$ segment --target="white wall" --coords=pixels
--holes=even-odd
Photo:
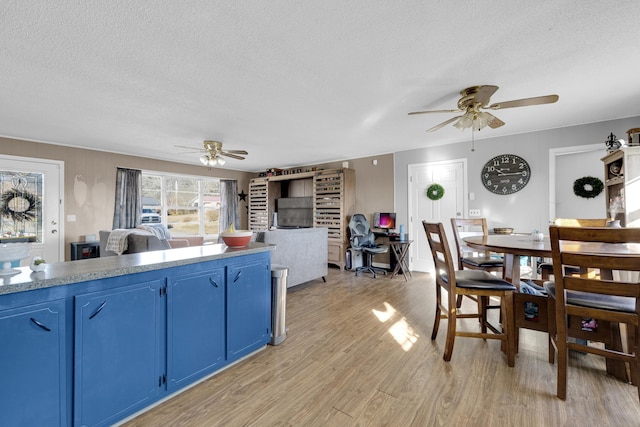
[[[547,230],[549,222],[549,150],[554,148],[602,143],[602,157],[606,154],[605,139],[612,132],[620,138],[625,138],[628,129],[640,126],[640,117],[629,118],[509,136],[476,140],[476,151],[470,152],[470,143],[464,143],[428,148],[396,152],[394,157],[395,173],[395,204],[399,223],[409,223],[407,210],[408,202],[407,174],[409,164],[415,164],[462,158],[467,158],[468,170],[468,191],[475,193],[475,200],[468,202],[468,209],[480,209],[483,216],[487,218],[489,227],[514,227],[516,232],[529,232],[534,228]],[[527,160],[531,167],[532,175],[528,185],[522,190],[512,195],[503,196],[494,194],[485,189],[480,180],[481,169],[488,160],[499,154],[516,154]],[[601,212],[604,216],[604,201],[599,198],[590,201],[594,204],[600,204]],[[573,180],[566,185],[573,186]]]

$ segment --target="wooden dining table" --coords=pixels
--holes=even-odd
[[[520,269],[522,257],[536,257],[551,258],[551,244],[548,237],[544,237],[542,241],[533,241],[530,234],[514,234],[504,235],[494,234],[496,235],[478,236],[471,236],[463,239],[468,246],[479,251],[489,251],[504,254],[504,267],[503,278],[512,283],[520,290]]]
[[[468,246],[479,251],[490,251],[504,255],[504,264],[503,278],[516,286],[520,290],[520,273],[521,257],[531,257],[552,258],[551,243],[549,237],[544,237],[542,241],[533,241],[530,234],[512,234],[510,235],[498,235],[476,236],[467,237],[463,239]],[[562,242],[563,251],[583,253],[611,253],[637,256],[640,263],[640,244],[612,244],[577,242]],[[607,358],[606,363],[608,373],[627,382],[629,377],[623,362]],[[612,326],[615,334],[613,338],[614,343],[613,348],[622,350],[622,340],[619,329]],[[515,323],[517,327],[522,327],[541,331],[545,329],[530,324],[516,317]],[[541,301],[538,297],[529,297],[518,293],[514,299],[518,306],[518,294],[522,299],[533,298],[538,298],[536,301]],[[607,275],[614,274],[610,271],[600,273]],[[514,311],[518,317],[517,306]],[[543,320],[547,322],[546,314]]]

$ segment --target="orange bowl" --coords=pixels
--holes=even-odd
[[[239,230],[235,232],[222,232],[221,235],[222,239],[227,246],[231,248],[239,248],[247,246],[251,239],[252,235],[252,231],[244,230]]]

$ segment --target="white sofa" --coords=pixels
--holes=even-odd
[[[316,279],[322,278],[325,282],[328,271],[328,233],[326,228],[300,228],[298,229],[281,229],[257,232],[256,241],[276,245],[276,249],[271,252],[271,261],[273,265],[283,266],[289,268],[287,283],[288,288]]]

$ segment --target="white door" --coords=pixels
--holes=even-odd
[[[410,238],[414,241],[410,248],[410,266],[413,271],[433,272],[433,261],[422,223],[423,219],[432,222],[442,222],[446,231],[453,253],[455,253],[455,245],[449,220],[454,217],[463,217],[466,189],[466,158],[448,161],[413,165],[409,165],[409,190]],[[444,189],[444,196],[439,200],[433,201],[426,196],[426,189],[433,183],[440,184]]]
[[[43,258],[49,263],[63,261],[63,230],[61,220],[63,209],[61,198],[61,193],[63,186],[63,162],[47,160],[4,155],[0,155],[0,183],[3,199],[14,199],[7,203],[2,203],[2,215],[0,219],[0,239],[5,242],[29,240],[31,244],[30,257],[21,261],[21,266],[28,265],[32,256],[39,256]]]

